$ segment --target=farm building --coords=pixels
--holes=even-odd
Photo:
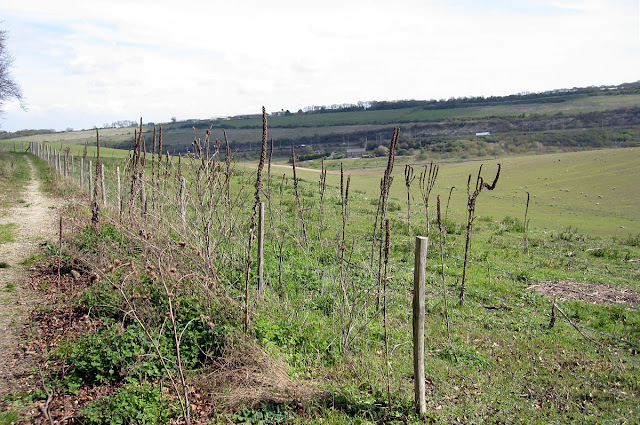
[[[366,155],[366,148],[350,148],[352,149],[347,149],[347,157],[350,158],[360,158]]]

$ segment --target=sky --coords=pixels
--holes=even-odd
[[[0,0],[0,27],[8,32],[7,47],[14,59],[13,76],[21,85],[24,96],[24,110],[16,100],[4,105],[0,128],[8,132],[23,129],[87,129],[121,120],[152,122],[260,113],[263,105],[268,111],[297,110],[306,106],[407,99],[444,99],[452,97],[501,95],[595,85],[611,85],[640,80],[640,0],[326,0],[320,1],[188,0],[178,1],[150,0]]]

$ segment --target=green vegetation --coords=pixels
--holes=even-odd
[[[13,410],[9,410],[4,412],[0,412],[0,425],[10,425],[16,423],[17,423],[20,418],[20,414],[17,411]]]
[[[19,197],[25,185],[28,181],[30,177],[30,169],[24,154],[12,153],[7,152],[5,153],[0,153],[0,209],[4,209],[15,205],[16,202],[19,202]]]
[[[412,228],[408,228],[407,191],[399,164],[414,161],[414,157],[398,157],[387,204],[379,206],[381,168],[359,170],[360,160],[345,160],[346,174],[335,172],[340,160],[324,160],[329,170],[324,184],[318,169],[296,170],[296,181],[289,166],[266,165],[256,194],[266,203],[264,295],[257,295],[256,245],[248,242],[256,181],[255,164],[227,162],[214,142],[201,141],[202,154],[180,159],[147,155],[145,166],[137,150],[128,161],[117,158],[106,160],[107,207],[100,206],[98,223],[86,226],[67,241],[68,262],[75,261],[94,277],[83,284],[68,286],[75,307],[93,321],[92,331],[63,342],[51,355],[46,383],[67,397],[86,394],[101,394],[76,412],[77,419],[89,423],[164,421],[262,423],[591,423],[637,421],[638,369],[636,354],[640,347],[638,209],[638,148],[632,148],[500,158],[502,172],[495,190],[478,196],[464,305],[457,303],[465,255],[467,182],[478,174],[479,162],[442,163],[431,197],[428,222],[418,183],[409,189]],[[414,236],[428,235],[426,334],[427,418],[414,414],[411,321]],[[382,209],[390,225],[390,244],[383,250],[380,217]],[[437,234],[436,197],[441,197],[446,234]],[[120,166],[122,198],[119,211],[115,196],[115,166]],[[498,160],[485,160],[482,176],[494,176]],[[88,221],[88,210],[72,210],[74,221]],[[527,217],[523,217],[527,191],[532,194]],[[246,310],[251,324],[243,328]],[[443,252],[436,242],[443,236]]]
[[[87,404],[81,412],[78,419],[81,423],[94,425],[109,424],[126,424],[167,423],[176,416],[177,412],[166,396],[162,394],[160,387],[147,384],[129,385],[119,390],[114,394],[100,398]]]
[[[13,242],[14,238],[14,232],[13,232],[17,227],[18,226],[14,223],[9,223],[5,224],[0,224],[0,244],[11,242]]]
[[[640,169],[635,165],[640,159],[640,148],[625,149],[610,149],[558,154],[518,156],[483,161],[485,171],[496,170],[496,163],[501,163],[503,168],[499,192],[488,193],[490,204],[478,204],[478,215],[501,221],[507,216],[523,220],[527,193],[531,194],[530,211],[531,226],[551,230],[571,227],[591,235],[630,238],[637,235],[638,223],[640,219],[640,191],[635,182],[640,180]],[[479,161],[441,163],[439,177],[433,190],[435,195],[447,200],[450,190],[453,186],[449,215],[461,222],[465,216],[466,206],[466,179],[469,174],[476,175]],[[376,206],[382,164],[383,160],[373,158],[357,160],[325,160],[325,166],[330,169],[326,181],[333,186],[339,185],[339,174],[334,171],[342,162],[352,177],[351,189],[364,194]],[[412,164],[417,174],[423,169],[423,163],[415,163],[412,158],[398,157],[393,175],[397,183],[403,181],[403,164]],[[391,187],[390,200],[404,207],[399,215],[406,214],[406,186],[396,183]],[[316,170],[297,170],[298,178],[310,183],[317,181],[319,174]],[[412,211],[419,211],[421,203],[419,189],[415,183],[411,189]],[[284,172],[288,178],[292,177],[291,166],[284,167],[272,167],[272,173],[281,177]],[[256,167],[253,163],[247,163],[246,168]]]
[[[637,352],[640,348],[638,193],[640,151],[637,147],[558,153],[554,149],[609,146],[634,146],[640,134],[633,126],[594,130],[556,129],[529,134],[519,131],[484,138],[399,138],[392,185],[387,197],[381,197],[380,183],[386,158],[308,160],[293,174],[287,153],[256,174],[256,163],[232,161],[218,142],[198,139],[186,157],[160,157],[140,152],[141,138],[134,153],[101,149],[105,169],[107,206],[102,205],[102,188],[93,207],[94,224],[88,224],[89,210],[80,206],[70,211],[72,223],[88,223],[66,241],[62,282],[70,282],[71,263],[84,270],[84,281],[62,284],[73,309],[92,323],[89,332],[62,340],[50,354],[44,383],[61,396],[93,401],[77,407],[74,418],[87,423],[165,422],[306,423],[632,423],[640,419]],[[425,351],[427,418],[415,415],[411,334],[414,237],[429,235]],[[576,97],[559,101],[513,98],[508,105],[466,105],[459,109],[388,109],[279,117],[269,121],[277,126],[292,120],[347,119],[350,115],[453,114],[465,110],[464,126],[475,109],[570,107],[584,119],[586,101],[599,112],[638,94]],[[458,303],[465,256],[468,184],[479,172],[480,161],[442,162],[427,211],[420,184],[403,185],[403,164],[412,164],[417,176],[431,157],[459,159],[465,155],[484,158],[483,177],[494,176],[498,161],[503,169],[495,191],[479,194],[467,269],[465,304]],[[248,239],[257,199],[265,202],[264,293],[258,293],[257,244]],[[33,162],[55,193],[78,191],[78,168],[66,179],[48,174],[43,160]],[[445,234],[439,235],[435,204],[440,197]],[[383,246],[382,213],[389,223],[389,245]],[[121,203],[116,200],[116,166],[120,167]],[[539,149],[538,155],[501,156]],[[88,148],[87,160],[95,161],[95,148]],[[81,144],[69,151],[82,156]],[[40,290],[54,291],[49,280]],[[525,219],[527,193],[531,196]]]
[[[343,105],[332,107],[314,107],[305,112],[269,116],[270,136],[274,139],[275,155],[281,158],[288,157],[291,143],[310,148],[310,158],[331,155],[338,157],[346,155],[347,148],[367,146],[368,155],[374,155],[379,146],[387,144],[395,126],[400,126],[401,132],[397,154],[438,160],[494,157],[513,154],[558,152],[609,147],[631,147],[640,145],[638,106],[640,102],[638,83],[614,88],[586,88],[488,98],[467,98],[431,101],[366,102],[359,105]],[[223,128],[227,129],[232,150],[254,159],[258,153],[262,122],[260,115],[213,120],[191,120],[163,124],[163,151],[186,153],[193,150],[194,128],[196,138],[205,139],[204,131],[211,130],[211,137],[224,141]],[[45,142],[57,148],[59,144],[71,145],[72,153],[77,155],[83,144],[95,144],[95,130],[76,131],[18,136],[0,143],[11,149],[28,141]],[[103,147],[131,150],[134,146],[134,127],[100,129]],[[154,129],[152,125],[145,125],[143,130],[149,152]],[[474,135],[486,131],[492,132],[490,137]]]

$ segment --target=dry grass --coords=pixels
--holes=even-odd
[[[263,402],[283,403],[288,402],[306,402],[321,392],[310,383],[302,381],[293,381],[287,373],[285,363],[273,355],[265,352],[255,341],[243,337],[234,343],[227,345],[223,354],[215,363],[193,380],[193,384],[198,388],[200,393],[207,393],[211,395],[213,405],[222,410],[236,411],[243,407],[253,407]]]
[[[527,289],[535,291],[541,295],[550,299],[557,299],[562,301],[575,299],[594,304],[619,303],[627,303],[631,305],[640,305],[640,293],[627,288],[618,288],[602,283],[595,283],[581,282],[570,280],[555,281],[536,283]]]

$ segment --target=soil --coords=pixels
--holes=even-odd
[[[25,356],[21,342],[28,319],[32,312],[42,301],[42,294],[37,291],[32,280],[28,278],[31,272],[31,267],[20,263],[42,249],[41,242],[57,240],[57,224],[62,201],[46,196],[40,189],[33,163],[28,159],[31,170],[31,178],[20,198],[25,202],[7,210],[5,215],[0,218],[0,224],[15,223],[17,227],[13,231],[15,238],[13,242],[0,245],[0,261],[7,265],[0,269],[0,399],[18,388],[20,378],[32,365],[29,356]]]

